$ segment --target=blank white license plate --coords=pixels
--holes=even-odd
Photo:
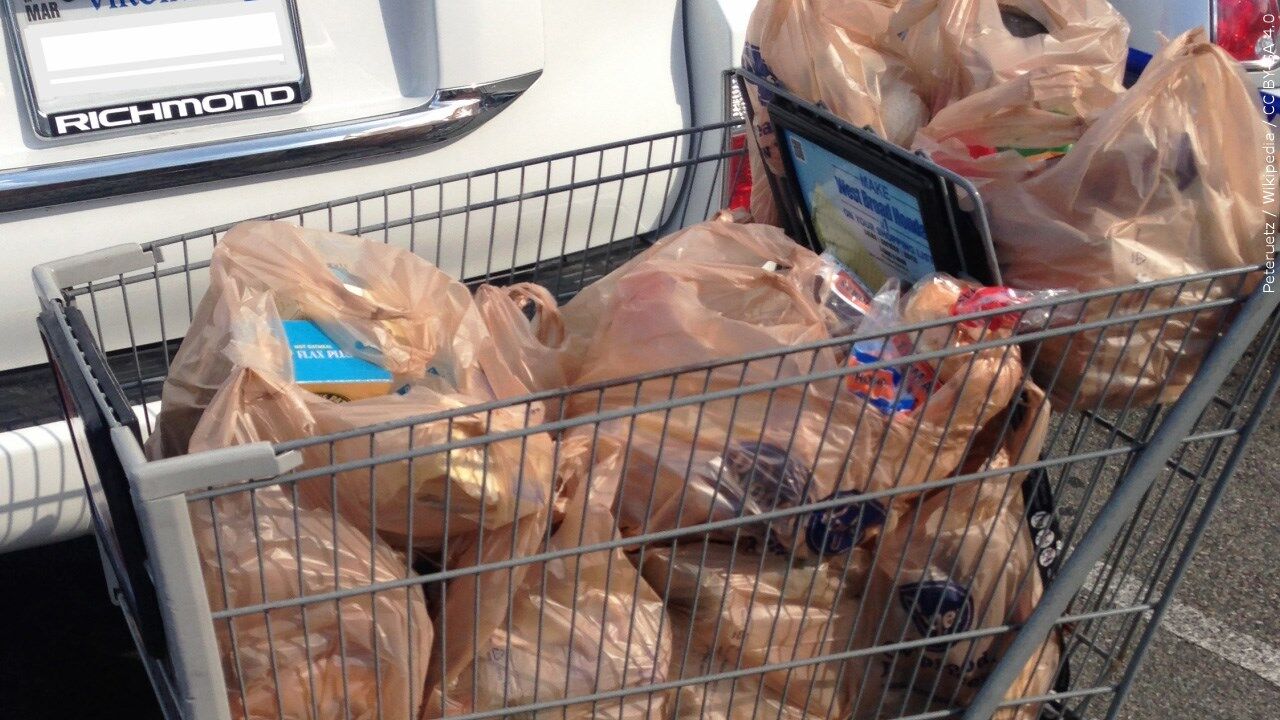
[[[62,137],[181,121],[211,120],[227,114],[275,109],[304,103],[309,93],[294,0],[4,0],[8,2],[11,58],[19,66],[35,131],[43,137]]]

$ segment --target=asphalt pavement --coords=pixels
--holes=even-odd
[[[1128,720],[1274,720],[1280,712],[1280,555],[1280,407],[1271,407],[1224,498],[1176,598],[1176,605],[1158,632],[1152,651],[1120,716]]]

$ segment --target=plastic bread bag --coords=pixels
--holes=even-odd
[[[917,129],[929,120],[925,105],[917,94],[910,67],[892,47],[896,39],[889,32],[890,21],[901,0],[763,0],[756,5],[747,28],[742,66],[753,74],[808,101],[820,104],[836,115],[860,127],[871,127],[880,135],[900,144],[908,144]],[[770,90],[749,85],[747,95],[752,105],[754,130],[751,135],[752,213],[758,223],[778,224],[779,218],[765,170],[782,178],[783,167],[765,105],[773,99]]]
[[[317,720],[346,714],[353,718],[415,717],[422,702],[433,632],[420,587],[356,594],[342,600],[285,607],[216,623],[233,716],[254,719],[285,717]],[[212,611],[287,600],[405,578],[408,574],[404,557],[368,531],[360,530],[331,511],[301,504],[294,484],[233,493],[190,504],[191,520]],[[215,396],[203,426],[210,431],[215,417],[226,423],[219,432],[196,433],[191,450],[198,451],[263,440],[272,429],[230,409],[257,395],[251,389],[262,377],[252,370],[242,370]],[[282,420],[296,408],[287,402],[274,403]]]
[[[1062,288],[1026,290],[1003,286],[985,286],[944,273],[934,273],[918,280],[906,295],[899,315],[893,315],[893,307],[885,303],[887,298],[892,300],[893,284],[888,285],[875,300],[878,317],[866,327],[881,329],[893,322],[908,324],[926,323],[934,326],[912,335],[912,351],[922,352],[1010,338],[1018,334],[1073,324],[1083,307],[1082,303],[1069,301],[1076,291]],[[940,361],[943,373],[952,373],[969,356],[958,354]],[[940,326],[936,321],[945,318],[957,318],[952,322]],[[982,317],[963,317],[980,313]]]
[[[494,632],[484,635],[473,665],[452,678],[443,706],[436,692],[424,712],[434,718],[445,708],[448,715],[513,707],[651,685],[667,681],[671,660],[671,631],[662,602],[619,549],[572,555],[528,566],[522,582],[511,583],[481,601],[504,608],[502,620]],[[608,541],[615,536],[607,502],[598,504],[586,483],[566,484],[561,504],[562,519],[547,543],[546,551],[555,552]],[[530,717],[585,718],[661,718],[666,711],[669,693],[632,693],[623,698],[570,704],[526,715]],[[581,453],[571,442],[562,455],[569,463]]]
[[[856,374],[847,377],[845,386],[889,418],[881,453],[890,453],[870,468],[867,487],[874,490],[908,486],[948,477],[960,465],[976,433],[1011,404],[1024,380],[1019,349],[1011,344],[966,352],[968,345],[1011,338],[1019,313],[1013,312],[982,320],[951,320],[973,309],[975,300],[991,290],[938,273],[919,280],[898,304],[891,285],[883,291],[847,363],[853,367],[894,359],[898,365]],[[915,332],[886,334],[885,327],[941,322],[950,322]],[[942,359],[909,362],[903,358],[935,351],[949,351]]]
[[[1265,259],[1263,174],[1266,130],[1255,91],[1233,58],[1206,40],[1204,32],[1191,31],[1164,47],[1131,90],[1085,132],[1070,152],[1042,172],[1020,182],[991,182],[983,190],[1005,282],[1019,288],[1071,287],[1086,291],[1262,263]],[[1187,386],[1227,317],[1228,310],[1182,313],[1060,337],[1044,343],[1036,353],[1036,376],[1060,408],[1115,407],[1172,401]],[[1257,279],[1251,276],[1243,285],[1238,277],[1132,293],[1090,302],[1079,319],[1089,321],[1218,300],[1249,291]]]
[[[670,720],[804,720],[826,719],[828,715],[825,708],[818,712],[806,712],[781,700],[777,692],[762,685],[760,675],[753,674],[734,678],[708,682],[696,681],[679,687],[671,704]],[[667,612],[674,639],[670,679],[694,679],[737,669],[733,663],[721,657],[705,632],[698,633],[687,610],[672,609]]]
[[[1120,91],[1127,60],[1129,27],[1123,16],[1104,0],[907,0],[893,20],[893,31],[902,33],[907,56],[913,60],[921,90],[931,115],[959,100],[1041,67],[1066,66],[1095,69],[1110,88]]]
[[[854,631],[861,647],[873,647],[920,639],[940,639],[934,644],[852,660],[848,669],[853,675],[847,687],[862,688],[852,701],[859,716],[875,713],[885,689],[906,684],[953,707],[967,704],[1000,659],[1013,637],[1012,632],[959,641],[944,641],[947,635],[1026,621],[1041,595],[1042,587],[1023,510],[1020,488],[1007,477],[999,475],[933,491],[919,500],[917,506],[900,510],[882,536],[863,612]],[[1008,468],[1008,454],[1001,448],[996,457],[982,463],[979,468]],[[1027,688],[1026,696],[1039,695],[1051,690],[1052,677],[1041,687]],[[1044,673],[1032,673],[1040,681]]]
[[[1050,66],[1038,68],[957,101],[939,111],[916,136],[912,146],[914,150],[926,152],[933,161],[972,180],[981,192],[988,178],[1013,182],[1036,174],[1070,151],[1097,118],[1118,100],[1120,92],[1095,68]]]
[[[210,283],[166,378],[157,430],[147,441],[149,457],[166,457],[186,453],[189,436],[209,400],[230,374],[233,367],[222,350],[236,340],[236,313],[248,294],[268,293],[278,320],[309,319],[348,352],[391,372],[397,384],[431,378],[440,381],[442,388],[490,398],[495,394],[476,357],[489,336],[467,288],[428,262],[404,250],[376,242],[275,222],[246,222],[233,227],[214,249],[209,275]]]
[[[794,564],[786,558],[745,554],[728,545],[695,543],[673,550],[668,546],[649,547],[641,555],[643,575],[672,610],[688,614],[693,622],[684,641],[688,646],[714,649],[716,659],[731,669],[759,668],[800,660],[816,660],[845,650],[856,605],[842,576],[823,565]],[[779,704],[787,706],[792,714],[841,717],[845,693],[836,685],[842,664],[836,660],[802,664],[790,669],[767,670],[754,679]],[[686,662],[686,674],[701,671]]]

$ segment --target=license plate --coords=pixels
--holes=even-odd
[[[210,120],[229,114],[285,108],[303,103],[310,96],[295,0],[5,0],[9,9],[10,56],[18,68],[35,132],[42,137],[56,138],[182,121]]]

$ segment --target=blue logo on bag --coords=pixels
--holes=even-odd
[[[742,63],[744,69],[776,87],[782,87],[781,83],[766,63],[759,47],[750,43],[746,43],[743,50]],[[762,87],[757,86],[761,103],[771,103],[774,98],[774,93]]]
[[[870,529],[884,524],[888,515],[885,508],[876,501],[859,502],[815,512],[809,515],[806,531],[806,542],[810,550],[821,555],[838,555],[847,552],[862,541]],[[828,500],[860,494],[855,491],[838,491]]]
[[[973,604],[969,589],[949,580],[939,581],[928,581],[899,586],[898,599],[903,609],[909,614],[918,633],[924,638],[929,638],[964,632],[971,627],[973,620]],[[942,652],[946,648],[934,645],[927,648],[931,652]]]

